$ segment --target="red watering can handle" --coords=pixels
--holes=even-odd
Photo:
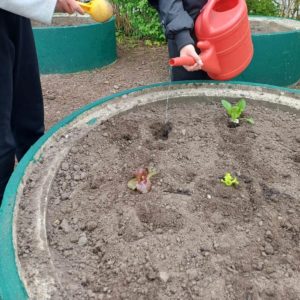
[[[185,57],[181,57],[171,58],[169,61],[169,65],[172,66],[191,66],[195,64],[196,62],[193,57],[187,56],[183,56]],[[207,42],[203,41],[197,43],[197,47],[203,51],[208,50],[210,46],[211,45]],[[203,62],[203,57],[205,60],[206,56],[204,52],[201,56],[200,54],[200,58]],[[204,61],[203,63],[205,63]]]
[[[203,17],[204,15],[207,16],[202,18],[208,19],[208,13],[209,15],[211,11],[217,2],[222,1],[220,0],[208,0],[208,1],[202,10]]]
[[[200,59],[202,60],[203,64],[203,65],[202,69],[207,72],[215,74],[219,74],[221,72],[219,63],[216,54],[214,47],[207,41],[201,41],[197,43],[197,47],[202,50],[201,51]],[[193,57],[186,56],[185,57],[181,57],[171,58],[169,61],[169,65],[172,66],[191,66],[195,64],[196,62]]]

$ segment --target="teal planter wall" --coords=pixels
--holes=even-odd
[[[253,60],[249,66],[236,80],[284,86],[288,86],[297,82],[300,78],[300,31],[294,31],[294,32],[254,35],[253,34],[254,54]]]
[[[117,59],[115,29],[115,19],[113,18],[104,23],[87,24],[76,26],[52,27],[41,27],[33,29],[37,50],[40,69],[42,74],[64,73],[70,73],[88,70],[105,66],[114,62]]]
[[[284,22],[290,23],[293,22],[297,28],[284,32],[265,33],[257,34],[252,34],[252,38],[254,46],[254,55],[251,63],[247,69],[238,77],[233,80],[236,80],[282,86],[289,86],[297,83],[300,79],[300,22],[298,21],[280,18],[256,17],[254,18],[257,20],[265,21],[264,20],[276,23],[277,22],[284,26]],[[267,22],[265,26],[269,26]]]

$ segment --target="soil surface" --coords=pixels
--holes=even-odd
[[[155,47],[146,47],[141,43],[132,44],[132,42],[126,45],[122,45],[118,46],[118,59],[115,63],[104,68],[91,71],[69,74],[60,74],[42,75],[41,79],[43,91],[45,108],[45,117],[46,127],[48,128],[77,109],[100,98],[128,89],[153,83],[169,81],[168,58],[167,46]]]
[[[169,114],[168,139],[162,138],[166,102],[141,107],[111,119],[95,128],[72,148],[58,171],[52,186],[47,218],[48,239],[54,263],[68,299],[150,299],[243,299],[247,300],[270,299],[300,299],[300,211],[299,192],[300,156],[299,115],[248,103],[247,114],[255,119],[255,125],[249,125],[244,118],[238,128],[228,128],[228,119],[218,101],[199,102],[194,100],[176,101],[170,99]],[[133,171],[140,167],[154,167],[158,174],[152,178],[153,186],[152,191],[144,195],[126,188]],[[231,172],[240,182],[237,188],[224,186],[220,179],[226,172]]]
[[[258,33],[262,34],[266,33],[285,32],[291,31],[292,30],[288,27],[282,25],[275,22],[269,21],[271,22],[261,22],[252,20],[250,23],[251,27],[251,32],[256,34]]]

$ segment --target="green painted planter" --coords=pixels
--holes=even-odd
[[[71,114],[54,126],[32,146],[16,168],[9,182],[5,192],[2,206],[0,210],[0,233],[1,237],[0,256],[0,300],[19,300],[28,299],[29,294],[31,299],[61,299],[54,296],[59,283],[55,271],[47,246],[47,240],[44,216],[47,205],[47,197],[52,180],[61,161],[71,148],[73,144],[82,136],[86,134],[101,122],[119,113],[124,112],[136,106],[163,100],[170,96],[170,99],[183,96],[190,97],[208,96],[214,99],[218,93],[220,97],[220,88],[224,97],[240,98],[245,96],[254,101],[263,101],[275,104],[278,108],[282,105],[291,109],[300,110],[300,91],[264,85],[241,83],[230,83],[210,82],[206,83],[186,82],[167,83],[166,82],[125,91],[106,97],[88,105]],[[26,281],[27,275],[16,256],[17,250],[16,226],[19,214],[26,211],[19,208],[19,201],[27,180],[34,168],[42,168],[44,172],[40,172],[41,185],[37,185],[38,191],[28,212],[33,230],[29,237],[23,237],[30,239],[32,260],[44,253],[43,261],[39,261],[38,267],[34,270],[35,278],[29,285]],[[73,129],[77,134],[71,134]]]
[[[117,59],[115,29],[115,18],[113,18],[104,23],[100,23],[86,24],[74,26],[44,27],[33,28],[39,63],[41,74],[66,73],[70,73],[94,69],[108,65],[114,62]]]
[[[252,35],[254,47],[254,56],[250,65],[240,76],[233,80],[237,80],[281,86],[289,86],[297,83],[300,79],[300,21],[280,18],[258,17],[250,17],[251,21],[261,22],[267,26],[276,24],[288,28],[288,30],[283,32],[263,33],[257,33]]]

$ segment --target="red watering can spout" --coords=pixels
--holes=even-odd
[[[191,57],[187,56],[183,57],[181,57],[171,58],[169,61],[169,65],[172,66],[191,66],[195,64],[195,60]]]
[[[198,17],[195,23],[195,33],[198,41],[197,46],[201,51],[200,57],[203,63],[202,69],[206,71],[211,78],[217,80],[228,80],[234,78],[244,71],[251,61],[253,54],[253,47],[250,28],[245,0],[208,0],[206,5]],[[172,66],[182,66],[186,65],[190,66],[196,63],[192,57],[178,57],[170,59],[169,64]]]

